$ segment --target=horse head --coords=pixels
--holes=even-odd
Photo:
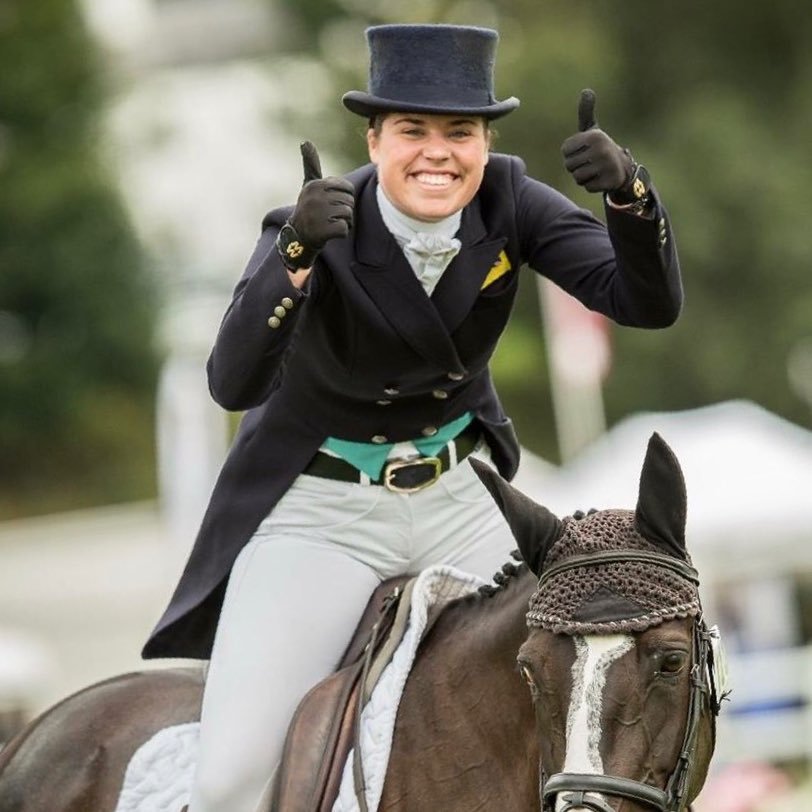
[[[560,519],[508,484],[485,464],[471,462],[507,519],[524,559],[539,579],[527,613],[529,634],[516,659],[534,700],[540,757],[540,792],[543,812],[610,812],[620,808],[634,812],[682,812],[698,793],[706,776],[715,741],[715,720],[723,690],[716,684],[714,662],[718,634],[705,626],[698,591],[698,578],[685,545],[686,493],[680,465],[668,445],[656,434],[650,439],[642,471],[636,509],[591,511]]]

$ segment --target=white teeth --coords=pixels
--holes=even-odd
[[[435,186],[445,186],[450,184],[453,180],[455,176],[448,174],[421,173],[415,176],[419,182]]]

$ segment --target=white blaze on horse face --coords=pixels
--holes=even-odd
[[[574,636],[577,657],[572,667],[572,693],[568,712],[566,752],[562,773],[603,774],[603,767],[599,747],[602,736],[601,723],[604,690],[609,666],[634,647],[634,638],[630,635],[615,634],[611,635]],[[560,795],[556,802],[556,811],[564,808],[564,800]]]

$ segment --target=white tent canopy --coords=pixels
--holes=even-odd
[[[717,567],[730,567],[728,574],[785,570],[788,566],[812,568],[812,433],[786,421],[749,402],[733,401],[689,411],[666,413],[641,413],[622,421],[570,463],[551,474],[533,477],[534,459],[517,480],[518,486],[560,515],[587,508],[635,508],[640,471],[648,439],[656,430],[674,451],[682,466],[688,494],[688,545],[693,555]]]

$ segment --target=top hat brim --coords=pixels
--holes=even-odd
[[[360,91],[348,91],[342,98],[343,105],[352,112],[365,117],[370,118],[378,114],[388,112],[418,112],[432,114],[457,114],[473,116],[481,116],[490,120],[504,116],[518,107],[520,103],[519,98],[513,97],[485,106],[468,106],[451,103],[445,104],[437,102],[423,104],[379,97]]]

